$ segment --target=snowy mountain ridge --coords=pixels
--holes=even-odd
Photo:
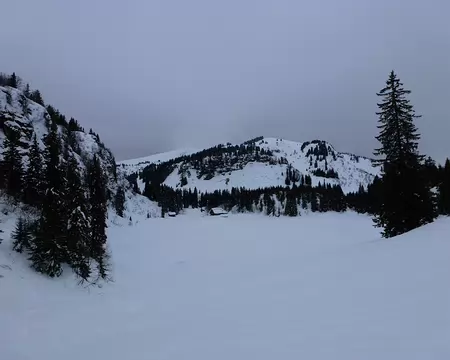
[[[169,172],[162,183],[173,188],[192,189],[196,188],[200,192],[209,192],[242,187],[248,189],[253,189],[287,185],[286,177],[289,172],[296,181],[300,181],[302,175],[311,176],[313,186],[323,184],[340,185],[345,193],[356,192],[361,185],[366,188],[380,172],[380,168],[372,166],[372,160],[365,157],[336,151],[334,147],[326,141],[318,140],[303,142],[298,142],[268,137],[258,137],[239,145],[225,144],[220,144],[213,148],[197,151],[190,149],[157,154],[144,158],[119,162],[118,166],[128,175],[139,175],[138,183],[142,191],[145,183],[142,175],[156,166],[161,166],[169,165]]]
[[[166,152],[158,153],[156,154],[138,158],[120,161],[117,163],[124,173],[128,175],[135,173],[140,171],[150,164],[158,163],[168,161],[180,157],[193,154],[201,151],[197,149],[181,149],[179,150],[174,150]]]
[[[3,158],[3,140],[9,133],[14,132],[18,133],[19,137],[19,148],[25,168],[27,165],[28,159],[27,150],[31,145],[33,136],[36,135],[40,148],[44,151],[44,138],[49,132],[48,128],[50,121],[53,121],[50,115],[45,107],[25,97],[22,91],[11,87],[0,87],[0,158]],[[111,151],[105,147],[96,134],[92,133],[87,134],[82,129],[77,130],[71,130],[74,134],[76,146],[69,145],[69,150],[79,161],[80,166],[85,167],[86,160],[92,158],[94,154],[97,154],[107,172],[112,172],[108,178],[112,187],[113,171],[115,160]],[[58,124],[58,131],[63,143],[67,141],[67,131],[63,125]],[[26,105],[21,104],[26,100]]]
[[[79,164],[80,173],[86,173],[87,164],[96,154],[106,175],[108,197],[112,206],[112,200],[119,186],[125,189],[126,205],[125,218],[128,219],[132,214],[134,218],[155,217],[159,214],[158,207],[148,199],[131,191],[130,185],[126,179],[126,174],[117,169],[116,163],[113,153],[104,145],[99,136],[92,131],[86,132],[73,118],[68,123],[64,116],[52,107],[42,105],[25,96],[25,91],[9,86],[0,86],[0,163],[2,162],[4,153],[4,138],[13,135],[18,136],[18,148],[25,171],[28,166],[28,153],[35,134],[43,155],[45,148],[44,141],[49,132],[50,123],[56,120],[62,148],[66,147],[68,152],[76,158]],[[109,211],[109,221],[118,224],[122,222],[113,211]]]

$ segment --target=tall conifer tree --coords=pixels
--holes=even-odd
[[[125,203],[125,192],[122,186],[118,186],[115,197],[114,202],[115,207],[117,215],[121,217],[124,217]]]
[[[42,170],[43,164],[41,156],[41,150],[40,150],[36,135],[34,135],[32,144],[29,149],[28,158],[29,156],[29,162],[27,170],[24,177],[24,201],[28,204],[39,207],[41,206],[43,195],[43,181]]]
[[[376,113],[379,117],[379,128],[380,132],[376,139],[381,143],[381,147],[375,150],[375,155],[379,157],[377,163],[382,165],[383,170],[382,189],[382,199],[380,208],[374,219],[375,225],[384,229],[382,233],[384,237],[390,237],[404,233],[432,221],[435,217],[431,193],[421,169],[423,158],[418,151],[418,143],[420,136],[414,123],[414,119],[419,117],[415,113],[407,97],[411,92],[404,89],[402,84],[392,70],[384,88],[377,95],[382,98],[382,102],[378,104],[380,111]]]
[[[450,215],[450,160],[446,159],[445,165],[441,172],[442,173],[439,186],[439,193],[438,204],[440,213],[446,215]]]
[[[13,250],[17,251],[17,252],[21,253],[25,250],[29,250],[31,241],[31,236],[28,225],[24,218],[20,217],[17,222],[16,226],[11,236],[13,240]]]
[[[12,197],[16,201],[20,200],[21,196],[22,189],[23,171],[22,158],[18,150],[19,135],[16,131],[11,131],[4,139],[3,147],[5,152],[4,153],[5,177],[4,181],[6,188],[6,193]]]
[[[56,124],[52,121],[50,133],[46,136],[45,165],[45,176],[44,181],[45,193],[43,198],[41,215],[33,244],[31,248],[31,256],[32,266],[36,271],[44,273],[52,277],[60,276],[62,272],[61,264],[67,260],[67,242],[66,225],[62,220],[61,215],[64,211],[65,200],[62,187],[64,174],[61,172],[60,163],[61,145]]]
[[[91,256],[97,263],[99,276],[105,279],[108,277],[108,258],[106,248],[106,242],[107,238],[106,231],[107,208],[106,187],[103,171],[98,157],[95,155],[93,160],[89,167],[88,174],[88,178],[90,194],[89,200],[90,204],[91,224]]]
[[[70,201],[66,203],[67,211],[67,248],[69,260],[68,261],[75,273],[83,280],[87,280],[90,275],[90,261],[89,263],[91,244],[90,221],[88,203],[84,187],[78,170],[79,166],[78,162],[74,156],[68,159],[67,174],[67,194],[70,194]]]

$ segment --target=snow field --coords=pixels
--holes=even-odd
[[[270,218],[259,215],[232,215],[228,218],[202,217],[195,211],[175,218],[141,220],[136,226],[110,226],[109,233],[115,282],[87,289],[76,286],[70,273],[57,280],[50,280],[29,271],[23,259],[8,252],[9,244],[0,244],[0,264],[11,266],[11,270],[0,268],[0,321],[0,358],[10,360],[44,359],[49,360],[91,358],[114,360],[133,359],[167,360],[322,359],[450,359],[450,261],[449,219],[445,218],[398,238],[381,240],[369,217],[350,213],[313,214],[296,218]]]

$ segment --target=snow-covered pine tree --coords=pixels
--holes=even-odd
[[[23,93],[26,98],[30,98],[31,94],[31,92],[29,83],[27,83],[23,92]]]
[[[267,196],[267,201],[266,214],[270,216],[272,215],[273,217],[275,214],[275,201],[269,196]]]
[[[106,236],[107,203],[105,178],[98,157],[95,155],[88,169],[88,181],[90,193],[89,197],[91,221],[91,256],[97,263],[99,276],[105,279],[108,277],[108,258],[106,248],[107,234]]]
[[[422,169],[423,156],[419,155],[418,148],[418,143],[420,136],[414,123],[414,119],[418,117],[406,96],[410,94],[411,90],[405,90],[402,83],[392,70],[384,88],[377,95],[382,98],[382,102],[378,104],[380,111],[376,113],[379,117],[379,128],[380,132],[376,139],[381,143],[381,147],[375,150],[374,154],[379,157],[376,163],[382,165],[383,174],[382,185],[382,200],[380,209],[374,218],[375,226],[383,228],[382,236],[387,238],[401,234],[433,221],[436,216],[433,204],[431,192],[423,173]]]
[[[43,106],[45,105],[41,94],[39,90],[34,90],[30,95],[29,99],[30,98],[33,101]]]
[[[71,156],[68,161],[67,172],[67,194],[70,194],[70,201],[66,201],[67,213],[67,244],[68,262],[75,273],[78,276],[83,280],[87,280],[91,274],[90,265],[90,256],[91,242],[90,223],[89,208],[86,193],[86,189],[83,185],[79,172],[79,164],[75,157]]]
[[[27,223],[23,217],[19,217],[19,219],[17,220],[15,228],[11,236],[13,240],[13,250],[17,251],[17,252],[21,253],[25,250],[29,249],[32,238],[29,227]]]
[[[45,193],[42,202],[42,209],[35,237],[32,242],[30,259],[32,263],[32,267],[37,271],[48,275],[51,277],[60,276],[62,272],[61,264],[67,259],[66,246],[67,235],[66,234],[66,225],[62,219],[61,214],[64,213],[64,207],[65,203],[62,185],[64,181],[60,163],[61,145],[57,130],[56,124],[52,122],[50,131],[45,140],[46,145],[45,156],[45,174],[44,181]]]
[[[43,194],[43,181],[42,170],[43,164],[41,155],[41,151],[39,147],[36,135],[34,135],[33,140],[28,152],[29,162],[27,170],[24,177],[24,201],[28,204],[39,208],[42,202]]]
[[[4,181],[6,193],[11,196],[14,201],[19,201],[21,198],[23,174],[23,170],[22,159],[21,155],[18,150],[19,134],[15,131],[10,131],[8,135],[5,136],[3,145],[4,151],[4,156],[5,176]]]
[[[124,216],[125,204],[125,192],[123,187],[122,186],[118,186],[115,197],[115,199],[114,203],[116,212],[118,216],[122,217]]]

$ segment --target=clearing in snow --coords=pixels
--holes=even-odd
[[[204,217],[193,213],[175,218],[141,220],[136,226],[110,226],[109,236],[112,253],[114,283],[87,289],[76,286],[71,274],[54,281],[31,272],[22,257],[11,254],[9,241],[0,244],[0,358],[7,360],[77,360],[81,358],[113,360],[213,360],[338,359],[349,360],[450,359],[450,239],[450,219],[445,218],[403,236],[387,240],[381,240],[369,217],[353,214],[319,214],[294,218],[271,218],[255,215],[232,215],[228,218]]]

